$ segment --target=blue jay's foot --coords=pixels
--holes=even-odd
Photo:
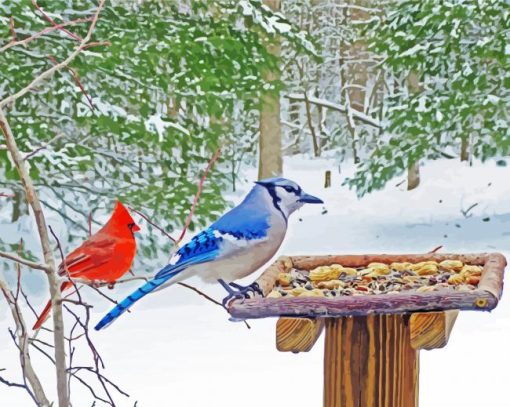
[[[251,292],[263,295],[263,293],[258,284],[258,283],[255,282],[247,286],[242,286],[233,282],[230,282],[229,285],[234,288],[238,289],[240,292],[244,292],[246,295]]]
[[[227,284],[224,280],[218,278],[218,281],[222,286],[229,294],[222,300],[222,304],[225,309],[227,309],[227,305],[230,300],[235,299],[244,299],[249,298],[249,293],[254,293],[263,294],[260,288],[256,282],[248,286],[242,286],[238,284],[232,282]]]

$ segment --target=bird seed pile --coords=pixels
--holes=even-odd
[[[340,296],[386,294],[397,294],[410,291],[419,293],[436,291],[445,289],[450,290],[466,291],[473,290],[478,286],[483,268],[479,266],[465,264],[458,260],[446,260],[439,263],[435,261],[426,261],[414,264],[405,262],[388,264],[378,263],[370,263],[367,267],[359,268],[345,267],[339,264],[318,267],[310,271],[293,269],[287,273],[279,273],[274,289],[268,294],[266,298],[279,298],[287,296],[302,297],[326,297],[331,298]]]

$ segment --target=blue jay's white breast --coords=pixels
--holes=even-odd
[[[207,282],[216,282],[219,278],[228,282],[243,278],[256,271],[271,259],[277,251],[284,239],[286,230],[286,223],[283,217],[280,213],[273,213],[270,220],[271,225],[266,236],[260,239],[245,240],[237,239],[233,236],[223,235],[223,239],[221,253],[216,260],[191,267],[183,272],[183,279],[193,275],[197,275]]]

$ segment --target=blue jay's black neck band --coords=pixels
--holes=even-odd
[[[281,213],[286,223],[287,223],[287,218],[280,206],[279,203],[281,200],[281,198],[277,196],[276,189],[274,185],[265,185],[265,186],[269,193],[272,199],[274,207]]]

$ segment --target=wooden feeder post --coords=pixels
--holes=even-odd
[[[353,317],[327,318],[279,318],[276,333],[277,350],[297,353],[309,351],[320,335],[325,325],[324,374],[324,407],[418,407],[419,367],[419,349],[433,349],[445,346],[459,311],[416,313],[409,315],[377,315]]]
[[[488,311],[496,307],[502,292],[504,270],[507,261],[501,254],[426,254],[421,255],[367,255],[307,256],[282,257],[267,269],[257,281],[265,296],[271,291],[280,272],[288,272],[294,267],[303,270],[310,270],[320,265],[341,264],[351,267],[365,266],[371,262],[416,262],[428,260],[442,261],[448,259],[458,259],[467,264],[484,266],[478,289],[462,292],[454,291],[388,294],[364,296],[339,296],[334,299],[305,297],[259,298],[233,301],[229,306],[229,312],[237,319],[279,317],[276,327],[276,346],[279,351],[296,353],[310,351],[325,328],[323,407],[418,407],[419,369],[419,351],[444,347],[447,343],[459,310],[471,310]]]

